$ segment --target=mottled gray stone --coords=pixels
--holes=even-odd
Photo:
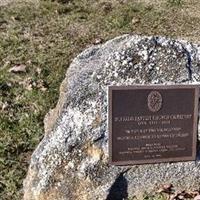
[[[46,131],[44,138],[35,151],[32,156],[28,174],[24,182],[25,200],[41,200],[46,199],[69,200],[86,199],[91,200],[116,199],[137,194],[154,191],[161,184],[172,183],[175,188],[188,189],[195,189],[199,187],[200,181],[200,166],[198,161],[194,162],[167,163],[133,166],[126,166],[122,167],[112,166],[108,165],[108,137],[107,114],[108,103],[107,100],[107,86],[112,85],[155,84],[198,83],[200,79],[200,46],[183,41],[174,40],[161,37],[143,37],[139,36],[123,35],[107,42],[105,44],[93,46],[83,52],[74,59],[67,72],[66,77],[62,85],[61,92],[62,99],[56,109],[49,114],[45,119],[47,133]],[[53,119],[53,125],[49,122]]]

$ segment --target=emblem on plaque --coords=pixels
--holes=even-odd
[[[157,91],[151,91],[148,96],[147,100],[148,104],[147,102],[149,110],[153,112],[156,112],[160,110],[162,106],[162,95]]]

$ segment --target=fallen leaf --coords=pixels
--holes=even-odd
[[[173,186],[171,185],[173,184],[165,184],[163,185],[159,188],[157,192],[160,193],[171,193],[171,190]]]
[[[96,38],[98,39],[95,39],[94,44],[100,44],[104,41],[100,38]]]
[[[31,91],[33,88],[31,84],[30,84],[26,86],[26,89],[29,91]]]
[[[172,184],[165,184],[161,187],[165,190],[169,190],[173,187]]]
[[[175,200],[177,196],[176,194],[173,194],[169,196],[169,200]]]
[[[178,199],[183,200],[181,199],[185,199],[185,198],[187,195],[188,194],[184,191],[180,192],[178,192],[177,195]]]
[[[200,195],[198,195],[193,199],[196,200],[200,200]]]
[[[1,111],[2,111],[6,110],[9,106],[10,105],[6,102],[1,104],[0,103]]]
[[[165,191],[163,190],[165,189],[161,188],[157,190],[157,193],[161,193]]]
[[[32,62],[33,61],[29,60],[28,59],[27,64],[31,64]]]
[[[41,87],[40,90],[44,92],[48,89],[44,87]]]
[[[40,70],[42,69],[38,67],[37,69],[36,67],[36,71],[38,75],[40,75],[42,70]]]
[[[140,22],[141,21],[137,18],[133,18],[131,22],[132,24],[136,24]]]
[[[18,73],[22,72],[26,72],[26,65],[20,64],[22,65],[16,65],[8,70],[10,71],[8,72]]]
[[[14,21],[15,21],[15,17],[13,16],[11,16],[11,20]]]
[[[178,199],[183,200],[184,200],[185,196],[181,194],[179,196],[178,194]]]
[[[191,191],[189,192],[190,196],[194,197],[198,195],[200,195],[200,192],[197,190],[193,191]]]

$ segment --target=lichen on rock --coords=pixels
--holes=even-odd
[[[199,162],[188,162],[168,163],[134,166],[111,166],[108,162],[108,133],[107,114],[108,104],[107,89],[109,85],[157,84],[198,83],[200,79],[200,46],[183,41],[174,40],[161,37],[147,37],[127,35],[123,35],[107,42],[105,44],[93,46],[83,52],[74,59],[67,72],[61,90],[61,98],[56,110],[50,112],[45,119],[46,125],[46,132],[44,138],[35,151],[32,156],[30,165],[27,177],[24,182],[24,200],[42,200],[46,199],[51,200],[69,200],[88,199],[86,200],[120,199],[133,196],[146,191],[152,191],[162,183],[172,183],[176,188],[193,189],[198,187],[200,183],[200,167]]]

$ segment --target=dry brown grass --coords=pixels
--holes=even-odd
[[[59,86],[70,63],[73,58],[86,47],[94,43],[96,39],[100,39],[104,41],[125,33],[148,35],[159,35],[190,40],[196,42],[200,41],[200,0],[112,0],[72,0],[64,4],[49,0],[0,0],[0,108],[0,199],[7,200],[17,200],[21,199],[21,195],[22,181],[25,176],[31,154],[34,149],[41,139],[44,131],[43,122],[44,117],[50,108],[54,107],[58,98]],[[19,64],[23,64],[27,65],[27,72],[22,74],[14,74],[9,72],[10,68]]]

